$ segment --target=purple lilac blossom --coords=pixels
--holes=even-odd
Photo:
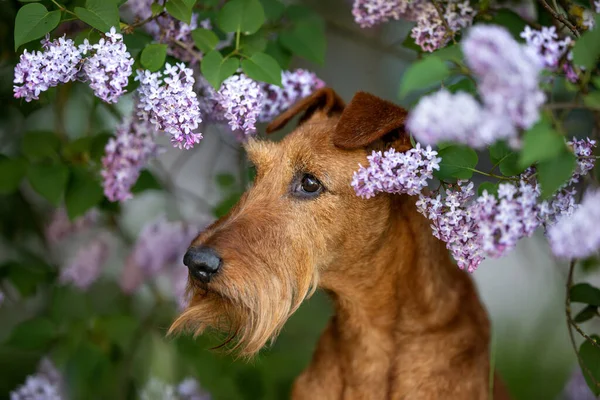
[[[29,53],[25,49],[14,71],[14,98],[24,98],[28,102],[39,99],[39,94],[61,83],[65,83],[76,80],[81,64],[81,55],[73,41],[64,37],[51,41],[48,34],[41,42],[43,44],[44,52],[36,51]]]
[[[373,197],[377,192],[398,193],[405,193],[411,195],[416,195],[427,185],[427,181],[433,178],[433,170],[438,170],[441,159],[437,157],[437,152],[432,150],[430,146],[423,148],[418,143],[416,147],[404,152],[397,152],[393,147],[384,153],[373,151],[372,155],[368,156],[369,166],[365,167],[359,164],[359,170],[354,173],[352,183],[357,195],[366,199]]]
[[[247,135],[255,133],[256,129],[255,124],[262,109],[264,94],[257,82],[242,74],[231,76],[224,81],[217,93],[217,100],[219,104],[224,110],[224,115],[227,120],[232,131],[240,131]]]
[[[198,382],[195,378],[189,377],[186,378],[176,385],[172,385],[165,382],[154,377],[152,377],[147,383],[140,396],[140,400],[210,400],[211,396],[203,390]]]
[[[581,203],[571,215],[559,218],[556,223],[548,228],[547,235],[553,254],[559,258],[566,259],[583,258],[597,253],[600,249],[600,231],[598,228],[600,221],[600,190],[596,189],[586,192]]]
[[[324,82],[316,76],[316,74],[303,69],[297,69],[293,71],[282,71],[282,87],[270,84],[261,84],[264,92],[264,97],[263,106],[258,118],[259,122],[268,122],[287,109],[299,100],[309,95],[313,92],[325,86]]]
[[[533,47],[520,44],[514,40],[508,31],[504,28],[492,25],[479,25],[471,28],[462,43],[462,47],[466,61],[478,80],[478,89],[485,108],[495,115],[507,115],[515,126],[524,129],[530,128],[540,117],[539,109],[545,100],[545,94],[539,87],[539,76],[544,64]]]
[[[14,390],[10,394],[10,400],[61,400],[65,399],[64,392],[64,384],[63,377],[50,360],[44,357],[38,365],[37,372],[27,377],[25,383]]]
[[[85,55],[89,52],[91,55],[84,60],[83,71],[86,80],[96,96],[108,103],[116,103],[120,97],[125,93],[129,78],[132,73],[132,66],[134,61],[123,42],[123,36],[116,32],[115,28],[111,27],[110,31],[105,34],[106,38],[101,38],[97,44],[91,45],[87,39],[78,47],[81,54]]]
[[[65,268],[61,271],[59,279],[61,283],[66,284],[70,283],[82,290],[86,290],[89,286],[95,282],[102,272],[102,268],[108,256],[108,245],[103,238],[96,238],[82,247],[78,251]]]
[[[49,244],[54,245],[56,244],[66,237],[84,230],[92,226],[97,222],[99,215],[98,211],[95,208],[87,212],[73,221],[70,220],[64,207],[60,207],[53,212],[49,222],[44,229],[44,235]]]
[[[600,0],[595,0],[593,4],[594,4],[594,10],[596,13],[600,13]]]
[[[105,154],[102,160],[103,168],[101,172],[105,196],[111,201],[124,201],[132,198],[131,189],[139,177],[141,170],[145,167],[149,160],[158,154],[160,148],[154,142],[153,126],[148,121],[132,120],[128,119],[124,121],[117,127],[115,136],[108,141],[105,148]]]
[[[596,400],[597,398],[592,392],[587,384],[581,368],[582,367],[576,366],[573,371],[569,379],[558,400]]]
[[[416,140],[424,144],[432,145],[442,141],[451,141],[463,143],[476,148],[483,148],[493,143],[497,140],[506,139],[510,140],[516,135],[516,131],[509,120],[500,114],[493,114],[488,111],[473,97],[469,93],[460,92],[453,94],[443,89],[431,95],[423,97],[409,115],[407,123],[407,128],[414,136]]]
[[[139,91],[138,116],[144,120],[149,121],[159,130],[164,131],[171,136],[171,141],[175,147],[189,149],[199,142],[202,137],[202,133],[195,133],[202,121],[198,99],[194,91],[194,82],[193,71],[182,63],[172,66],[168,62],[163,73],[157,72],[153,73],[147,70],[143,71],[139,70],[135,79],[140,81]]]

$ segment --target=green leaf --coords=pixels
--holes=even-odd
[[[576,157],[569,151],[566,150],[556,157],[539,163],[537,164],[538,177],[541,187],[541,198],[545,199],[553,194],[571,177],[576,165]]]
[[[523,142],[523,147],[521,151],[519,163],[521,167],[526,168],[534,163],[551,159],[559,155],[565,148],[565,142],[563,136],[553,129],[549,121],[542,119],[535,125],[525,132]]]
[[[85,321],[90,315],[90,311],[87,306],[86,294],[79,289],[71,285],[57,286],[52,287],[52,294],[49,307],[49,316],[54,323],[59,324],[66,322],[81,320]]]
[[[211,30],[200,28],[192,31],[192,37],[197,48],[203,52],[207,53],[213,50],[218,43],[219,39],[215,33]]]
[[[501,173],[505,176],[513,176],[518,175],[523,172],[525,168],[519,165],[519,154],[515,152],[503,141],[499,141],[489,147],[490,158],[493,164],[499,167]]]
[[[456,82],[447,86],[447,88],[451,93],[464,92],[468,93],[473,95],[477,93],[477,89],[476,85],[474,81],[468,78],[462,78]]]
[[[175,18],[189,25],[191,23],[192,9],[196,2],[196,0],[168,0],[166,4],[166,9],[169,14]]]
[[[71,172],[71,178],[68,184],[65,196],[65,204],[69,218],[73,220],[79,216],[83,215],[86,211],[100,203],[103,197],[103,191],[95,176],[91,175],[88,171],[81,167],[74,167]]]
[[[164,10],[164,5],[160,3],[156,2],[157,3],[152,3],[151,7],[151,11],[153,16],[157,15],[163,12]]]
[[[246,75],[252,79],[276,85],[281,86],[281,76],[282,72],[280,67],[276,60],[270,56],[264,53],[256,53],[249,59],[243,59],[241,63],[242,69]]]
[[[416,45],[415,39],[411,36],[411,32],[408,32],[408,33],[406,37],[402,43],[402,46],[410,50],[412,50],[418,53],[422,53],[422,49],[417,43]]]
[[[75,14],[84,22],[104,33],[109,32],[110,28],[114,27],[119,33],[120,29],[120,23],[118,7],[114,0],[86,0],[85,8],[79,7],[75,7],[74,10]]]
[[[597,307],[595,306],[587,306],[579,312],[574,318],[575,323],[582,323],[587,321],[598,315],[597,312]]]
[[[146,34],[138,30],[137,30],[130,34],[124,35],[123,41],[127,47],[127,51],[130,53],[133,58],[137,58],[138,54],[149,44],[152,42],[152,38]]]
[[[142,170],[139,177],[136,182],[131,189],[132,194],[136,194],[146,190],[162,190],[162,186],[156,178],[150,171],[146,170]]]
[[[595,66],[600,55],[600,30],[596,29],[591,29],[587,31],[577,40],[573,49],[573,63],[578,66],[584,67],[586,69],[591,69]],[[595,20],[596,26],[600,26],[600,14],[597,14]]]
[[[217,17],[217,24],[222,31],[227,32],[241,32],[247,34],[251,34],[257,32],[263,24],[265,20],[265,15],[263,7],[259,0],[230,0],[221,9]]]
[[[46,349],[49,345],[57,336],[57,330],[53,323],[47,318],[40,317],[38,318],[28,320],[16,326],[11,333],[7,343],[11,346],[21,349],[34,350],[41,350]]]
[[[112,342],[118,345],[123,351],[127,351],[131,346],[135,334],[139,325],[139,321],[130,315],[113,315],[100,318],[97,323],[98,330]]]
[[[230,76],[234,74],[239,65],[239,59],[230,58],[225,60],[218,50],[213,50],[204,56],[201,65],[201,71],[207,81],[217,90],[220,88],[222,82]]]
[[[32,3],[21,7],[17,13],[15,20],[14,36],[15,52],[20,45],[42,37],[58,26],[61,16],[61,12],[57,10],[49,13],[44,5],[37,3]]]
[[[216,218],[220,218],[226,215],[231,209],[239,200],[242,194],[237,192],[231,194],[225,198],[214,208],[213,212]]]
[[[114,135],[111,133],[101,133],[94,136],[90,144],[89,153],[90,151],[90,157],[95,161],[100,161],[103,156],[104,156],[105,152],[105,148],[108,142]]]
[[[260,0],[263,7],[266,18],[271,21],[276,21],[280,19],[283,14],[285,10],[285,5],[277,0]]]
[[[600,387],[596,386],[595,382],[600,382],[600,348],[592,343],[588,340],[586,340],[580,345],[579,354],[582,364],[582,371],[586,381],[591,390],[596,396],[600,394]],[[596,343],[600,343],[600,338],[596,335],[591,335],[591,337]],[[589,376],[590,373],[593,376]]]
[[[6,194],[11,193],[17,190],[20,184],[20,183],[26,172],[27,164],[23,159],[17,158],[0,158],[0,194]]]
[[[514,12],[505,8],[503,8],[494,12],[492,19],[484,22],[499,25],[500,25],[508,30],[514,38],[518,41],[524,41],[520,36],[521,32],[525,29],[527,22]]]
[[[465,146],[453,145],[445,148],[439,151],[438,156],[442,158],[439,171],[434,171],[434,175],[439,179],[457,178],[458,179],[470,179],[473,174],[473,170],[477,164],[478,160],[477,153],[472,149]]]
[[[218,185],[223,189],[228,188],[234,185],[236,180],[234,176],[230,174],[220,174],[216,175],[215,179]]]
[[[488,191],[486,192],[491,195],[496,196],[498,191],[498,185],[497,183],[489,182],[484,182],[479,185],[478,190],[478,196],[482,195],[484,191]]]
[[[596,109],[600,109],[600,92],[596,91],[597,92],[592,92],[586,95],[583,99],[586,106]]]
[[[319,64],[323,64],[325,59],[326,46],[325,33],[322,24],[312,21],[301,21],[290,31],[282,32],[279,37],[280,43],[292,53],[308,60]]]
[[[596,306],[596,307],[600,306],[600,289],[597,288],[587,283],[581,283],[572,286],[570,290],[570,296],[571,302],[584,303],[590,305]]]
[[[268,41],[265,52],[276,60],[282,69],[289,69],[292,57],[291,53],[287,50],[278,42],[274,41]]]
[[[29,159],[34,161],[41,160],[45,158],[56,158],[60,147],[60,140],[52,131],[32,131],[25,133],[21,146],[21,152]]]
[[[69,177],[69,170],[65,165],[59,164],[50,165],[40,164],[35,165],[30,165],[27,172],[28,179],[32,187],[35,191],[54,205],[58,206],[63,196]]]
[[[143,67],[153,72],[160,70],[163,66],[165,62],[167,54],[167,44],[148,44],[144,49],[141,54],[140,61]]]
[[[441,81],[450,76],[450,70],[444,61],[437,57],[433,56],[429,56],[412,64],[405,72],[402,77],[400,91],[400,97],[403,98],[409,93],[415,90],[420,90],[430,87],[435,84],[439,84]]]
[[[9,262],[1,266],[0,269],[5,271],[8,278],[17,289],[22,296],[27,297],[35,293],[39,284],[50,281],[54,278],[55,273],[52,267],[42,261],[34,259],[30,257],[21,257],[23,258],[21,262]]]
[[[243,36],[240,41],[240,47],[242,51],[246,56],[250,56],[256,53],[265,51],[267,47],[267,40],[261,32],[251,35]]]
[[[436,57],[443,61],[453,61],[458,63],[462,62],[463,56],[462,50],[460,45],[457,44],[439,49],[432,53],[432,56]]]

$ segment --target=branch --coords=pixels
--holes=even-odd
[[[446,32],[444,36],[447,37],[451,38],[451,39],[455,45],[456,43],[454,36],[454,32],[450,27],[447,21],[444,16],[443,11],[438,1],[434,0],[432,3],[436,10],[438,14],[438,15],[446,29]]]
[[[580,36],[575,26],[556,11],[544,0],[540,0],[540,2],[545,9],[556,19],[558,20],[570,29],[576,37]]]
[[[157,14],[151,16],[143,20],[139,21],[136,22],[130,25],[128,25],[123,29],[125,33],[130,34],[128,33],[133,33],[133,30],[138,27],[142,26],[149,22],[154,20],[167,14],[164,11]]]

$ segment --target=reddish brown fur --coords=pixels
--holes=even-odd
[[[270,130],[282,127],[297,113],[304,112],[305,122],[280,143],[254,140],[247,144],[248,155],[258,168],[254,185],[228,214],[199,235],[192,244],[213,247],[223,258],[223,269],[207,286],[190,278],[190,289],[193,296],[189,306],[173,324],[171,332],[187,328],[198,334],[210,326],[231,333],[234,345],[242,355],[251,356],[276,336],[287,319],[317,286],[327,291],[334,300],[335,314],[319,342],[312,363],[294,384],[292,399],[309,399],[487,399],[489,387],[489,321],[469,276],[453,264],[443,243],[433,237],[427,220],[416,211],[413,197],[383,194],[367,200],[357,197],[349,183],[359,163],[366,163],[367,146],[381,146],[386,136],[393,138],[396,148],[406,148],[408,141],[402,130],[405,110],[367,94],[358,94],[339,117],[344,104],[331,89],[324,89],[275,121]],[[301,200],[290,195],[289,188],[294,177],[303,172],[314,174],[327,188],[317,199]],[[508,398],[497,380],[494,399]]]

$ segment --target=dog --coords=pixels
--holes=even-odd
[[[297,115],[301,115],[297,128],[280,142],[253,139],[245,145],[248,156],[256,168],[255,182],[228,214],[195,237],[183,259],[189,270],[189,305],[173,323],[170,333],[188,330],[200,335],[208,327],[230,333],[226,342],[240,355],[250,357],[276,337],[289,317],[316,288],[323,288],[331,296],[335,312],[319,341],[311,363],[292,386],[293,400],[425,399],[509,399],[501,380],[490,378],[490,323],[470,277],[452,262],[444,244],[433,236],[428,221],[416,209],[414,196],[381,194],[367,200],[358,197],[350,184],[354,172],[372,151],[394,147],[398,152],[412,148],[405,127],[407,112],[394,104],[364,92],[357,93],[347,105],[331,88],[324,88],[301,100],[269,124],[266,133],[278,131]]]

